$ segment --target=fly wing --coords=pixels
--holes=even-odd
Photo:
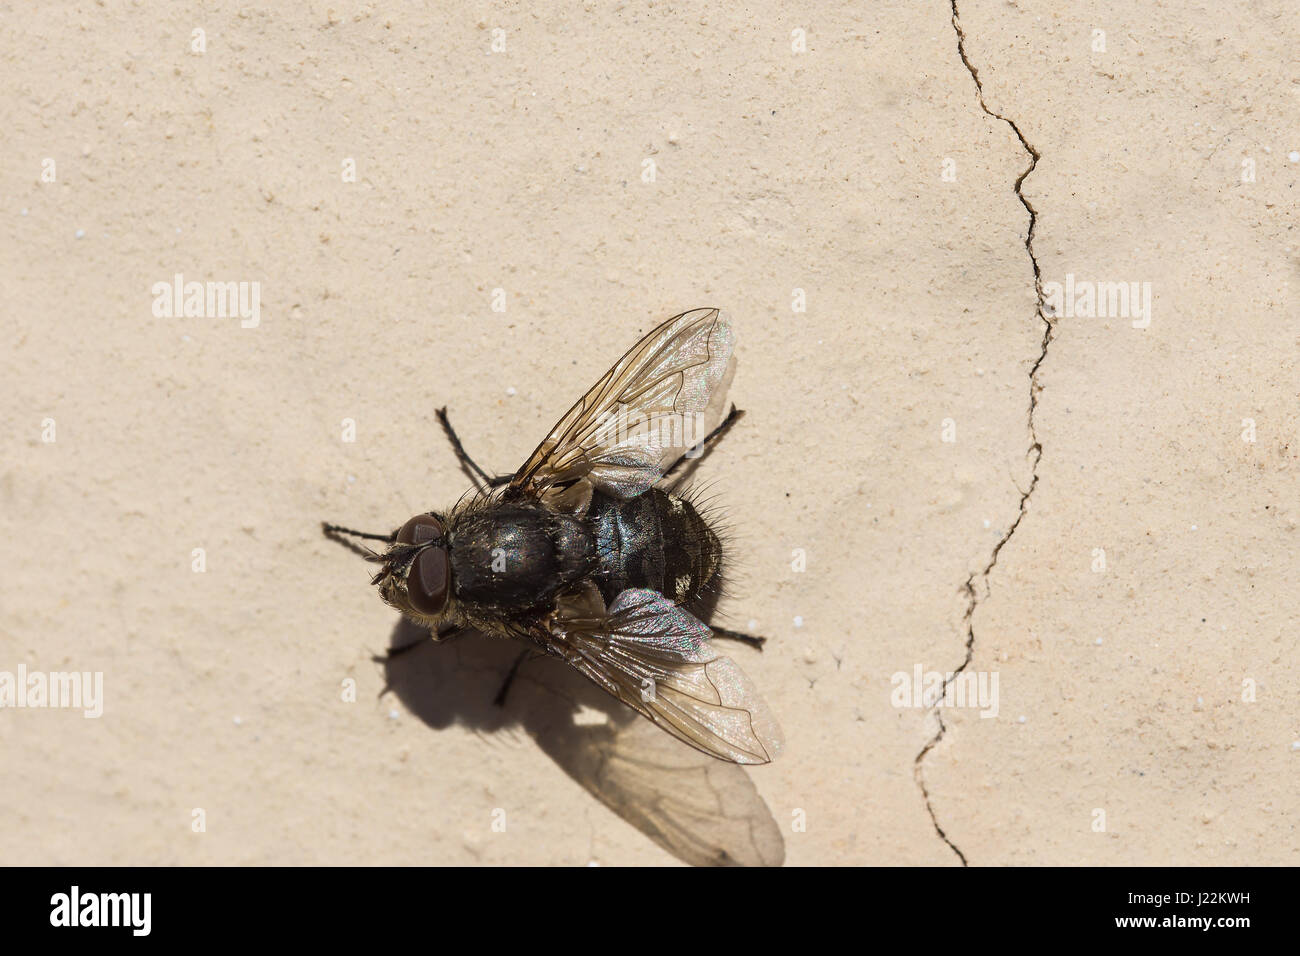
[[[718,422],[731,370],[735,338],[728,319],[715,308],[688,311],[665,322],[638,342],[564,415],[510,481],[511,490],[539,495],[551,485],[585,477],[600,490],[617,497],[630,499],[650,487],[674,461]]]
[[[733,661],[717,654],[710,644],[711,630],[692,615],[654,590],[629,588],[618,595],[606,614],[558,612],[549,639],[550,646],[592,681],[679,739],[718,758],[740,764],[768,764],[783,746],[780,728],[753,684]]]

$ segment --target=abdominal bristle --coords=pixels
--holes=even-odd
[[[687,502],[697,513],[718,540],[718,565],[711,579],[701,590],[703,598],[715,605],[734,596],[733,586],[736,565],[735,556],[740,551],[740,538],[730,517],[730,509],[721,493],[715,490],[717,479],[701,483],[683,483],[673,488],[671,493]]]

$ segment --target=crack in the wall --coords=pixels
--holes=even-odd
[[[1027,417],[1030,444],[1025,456],[1032,460],[1031,477],[1027,490],[1022,491],[1016,518],[994,546],[989,560],[981,571],[971,573],[962,588],[968,600],[963,619],[966,634],[964,659],[943,684],[940,701],[951,682],[969,666],[973,658],[975,641],[974,614],[981,601],[976,582],[982,584],[985,598],[989,592],[989,578],[1003,548],[1014,534],[1027,513],[1029,500],[1039,481],[1038,467],[1042,456],[1042,445],[1037,435],[1035,417],[1040,385],[1037,377],[1055,333],[1055,328],[1045,304],[1040,266],[1033,248],[1038,213],[1022,191],[1023,182],[1035,169],[1042,156],[1030,143],[1014,120],[988,107],[977,68],[970,61],[966,48],[966,36],[961,26],[957,0],[950,0],[952,25],[956,35],[959,57],[973,79],[980,107],[987,115],[1008,125],[1030,158],[1029,164],[1014,182],[1013,190],[1030,217],[1024,246],[1032,264],[1037,305],[1036,316],[1043,322],[1043,334],[1038,355],[1029,372],[1029,399]],[[939,729],[920,751],[914,761],[914,775],[937,835],[956,855],[964,866],[969,865],[967,857],[940,825],[923,773],[924,759],[944,737],[947,729],[940,710],[935,708]]]

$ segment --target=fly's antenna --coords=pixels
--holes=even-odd
[[[367,540],[378,540],[391,544],[395,539],[395,532],[387,535],[368,533],[328,523],[322,521],[322,531],[327,538],[340,544],[359,556],[369,561],[382,560],[382,555],[374,550],[358,544],[352,538]]]
[[[379,534],[362,532],[348,528],[323,522],[321,527],[326,535],[344,535],[367,540],[378,540],[391,543],[395,540],[395,534]]]

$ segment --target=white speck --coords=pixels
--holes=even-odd
[[[242,725],[242,719],[238,716],[234,716],[233,723],[237,726]]]
[[[1300,751],[1300,740],[1296,740],[1291,745],[1291,749],[1294,751]]]
[[[184,342],[188,342],[192,340],[190,335],[186,334],[181,337]]]
[[[506,394],[509,396],[513,396],[517,394],[515,387],[511,386],[506,388]]]
[[[1024,724],[1027,720],[1026,716],[1022,715],[1018,717],[1018,723]]]
[[[388,719],[392,720],[396,720],[399,715],[397,709],[391,709],[388,714]]]
[[[587,867],[598,867],[601,865],[597,861],[593,860],[588,862]]]
[[[21,215],[23,216],[27,216],[28,214],[28,209],[24,207],[21,211]]]
[[[356,481],[356,477],[353,475],[349,475],[345,477],[349,483],[353,483]]]
[[[1196,525],[1191,525],[1190,530],[1192,531],[1196,531],[1198,530],[1198,526]]]
[[[1300,151],[1291,151],[1288,155],[1289,161],[1294,163],[1296,162],[1300,162]]]
[[[803,627],[803,620],[802,616],[794,616],[793,622],[795,627]]]
[[[748,629],[752,631],[757,628],[757,621],[754,619],[749,619],[747,623]]]
[[[180,227],[176,227],[175,231],[177,235],[178,234],[181,234],[182,230]]]
[[[991,527],[991,519],[983,519],[983,525],[986,530]]]
[[[1203,702],[1203,697],[1199,696],[1197,698],[1197,704],[1198,706],[1203,705],[1204,701]]]
[[[1099,646],[1103,644],[1103,639],[1099,637],[1099,638],[1096,639],[1095,644]]]
[[[75,239],[82,239],[85,235],[85,231],[81,229],[77,229],[75,233]]]

